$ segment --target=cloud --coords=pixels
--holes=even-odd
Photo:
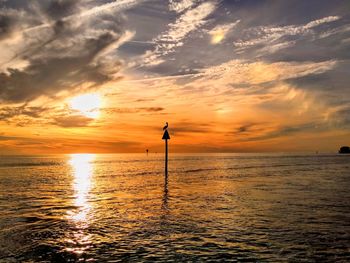
[[[340,19],[340,17],[338,16],[330,16],[326,17],[312,21],[308,23],[303,27],[306,29],[310,29],[321,25],[325,23],[328,23],[336,21]]]
[[[16,9],[4,7],[0,9],[0,42],[12,37],[16,32],[20,30],[24,27],[26,27],[36,22],[38,18],[29,14],[25,11],[20,9]]]
[[[43,57],[36,59],[29,59],[30,65],[23,70],[14,69],[10,69],[5,73],[0,73],[0,83],[1,87],[0,94],[0,101],[7,102],[24,102],[33,100],[41,96],[52,96],[61,91],[69,90],[73,92],[81,87],[82,84],[88,84],[90,88],[104,83],[107,81],[112,80],[112,76],[104,72],[104,65],[97,63],[91,63],[101,50],[105,48],[115,41],[116,37],[112,34],[106,33],[94,38],[87,39],[82,47],[84,53],[65,57]]]
[[[257,46],[265,46],[265,50],[269,51],[270,53],[277,50],[288,47],[295,44],[295,41],[283,41],[278,47],[278,42],[285,37],[290,36],[298,36],[309,35],[313,34],[313,29],[323,24],[330,23],[342,18],[338,16],[329,16],[320,19],[311,21],[306,24],[302,25],[275,26],[261,26],[250,28],[245,30],[245,35],[243,39],[237,40],[233,43],[235,47],[237,52],[241,52],[246,49],[251,48]],[[275,48],[267,49],[267,47],[274,44]]]
[[[218,25],[208,32],[211,37],[211,43],[214,44],[218,44],[222,42],[231,29],[235,27],[240,21],[241,20],[234,21],[236,22],[220,25]]]
[[[270,82],[275,82],[300,78],[306,76],[322,74],[335,68],[340,63],[337,61],[331,60],[319,62],[305,61],[307,62],[278,62],[270,63],[262,61],[261,62],[257,62],[250,60],[243,60],[233,59],[217,65],[214,65],[202,68],[192,69],[193,73],[181,74],[167,76],[165,75],[159,77],[127,80],[122,81],[128,83],[139,83],[166,81],[172,82],[181,79],[187,79],[188,85],[182,85],[182,89],[187,89],[189,86],[194,87],[202,83],[211,84],[215,86],[226,86],[234,84],[245,85],[255,85]]]
[[[123,43],[133,37],[133,33],[123,30],[121,17],[115,16],[116,12],[135,4],[140,1],[125,0],[106,4],[88,9],[78,1],[56,0],[48,2],[38,2],[39,6],[33,7],[37,14],[26,13],[28,17],[38,16],[45,23],[29,28],[32,30],[19,34],[20,38],[13,46],[17,54],[9,60],[4,62],[3,67],[7,64],[11,66],[0,72],[0,103],[13,103],[28,102],[43,96],[50,97],[69,90],[70,94],[83,89],[95,88],[109,81],[117,79],[116,74],[120,70],[121,63],[116,56],[110,53]],[[6,17],[0,15],[0,38],[10,38],[11,25],[16,24],[20,28],[25,27],[30,19],[23,19],[24,15],[15,18],[15,12],[26,12],[13,10]]]
[[[235,136],[250,136],[256,134],[260,132],[265,131],[266,128],[264,127],[268,126],[268,123],[244,123],[235,128],[233,132],[231,133]]]
[[[230,61],[214,66],[203,69],[197,69],[205,78],[218,81],[222,84],[223,83],[229,84],[230,83],[238,83],[259,84],[274,81],[279,81],[315,74],[319,74],[330,70],[335,67],[337,63],[336,61],[312,62],[277,62],[273,63],[257,62],[251,62],[244,60],[230,60]]]
[[[7,106],[0,108],[0,121],[6,122],[9,124],[13,124],[21,127],[35,124],[40,125],[54,125],[66,128],[81,127],[85,127],[90,126],[94,119],[81,115],[78,110],[73,110],[64,105],[64,107],[54,106],[56,107],[38,106],[32,106],[25,104],[18,106]]]
[[[216,4],[213,2],[205,2],[184,12],[175,22],[168,25],[169,29],[157,37],[152,40],[156,45],[154,50],[146,52],[143,57],[143,61],[144,65],[152,66],[160,64],[164,62],[163,57],[175,51],[175,49],[184,45],[184,40],[187,35],[202,26],[206,23],[205,19],[216,10]]]
[[[193,0],[169,0],[169,9],[170,11],[174,11],[178,13],[180,13],[188,9],[194,5],[197,1]]]
[[[21,137],[7,136],[0,135],[0,141],[10,141],[14,140],[21,139]]]
[[[99,140],[95,138],[91,139],[83,138],[76,138],[78,139],[70,138],[58,137],[53,140],[48,138],[36,137],[12,136],[0,135],[0,141],[2,145],[2,150],[5,149],[9,150],[9,152],[19,153],[23,153],[28,154],[28,151],[36,153],[42,153],[47,151],[61,153],[74,153],[83,151],[86,152],[106,153],[109,152],[127,152],[131,150],[136,151],[140,151],[139,146],[141,145],[137,142],[124,140],[112,140],[114,139]],[[14,152],[13,149],[17,149]]]
[[[119,12],[132,7],[146,0],[117,0],[119,1],[115,1],[91,8],[90,10],[86,10],[83,12],[74,16],[74,18],[84,17],[94,15],[99,15],[104,12],[109,11],[117,11]]]
[[[328,121],[332,123],[335,126],[339,128],[342,128],[349,129],[350,125],[350,102],[347,103],[347,104],[336,106],[332,108],[330,108],[327,117],[326,115],[327,121]]]
[[[338,131],[347,132],[350,126],[350,104],[337,106],[333,107],[327,104],[319,103],[315,97],[313,101],[307,97],[305,93],[300,93],[295,88],[293,93],[286,93],[284,101],[280,99],[276,103],[281,105],[274,105],[275,101],[266,104],[266,107],[273,111],[278,113],[285,118],[287,113],[289,118],[282,121],[284,122],[277,122],[273,121],[269,122],[254,124],[250,123],[239,127],[235,130],[234,134],[239,136],[239,141],[246,142],[263,141],[281,138],[292,138],[292,136],[300,136],[305,135],[314,137],[323,133]],[[309,103],[310,105],[305,108],[305,104]],[[286,104],[288,104],[288,108],[286,108]]]
[[[20,136],[6,136],[0,135],[0,141],[2,142],[14,144],[16,146],[34,145],[36,146],[39,144],[45,145],[46,144],[45,141],[47,140],[42,140],[40,141],[35,138],[26,137]],[[7,146],[5,145],[7,144],[3,145],[1,146]]]
[[[212,124],[208,123],[198,123],[187,121],[180,121],[182,122],[177,122],[173,124],[169,127],[170,132],[175,135],[185,134],[190,133],[206,133],[211,132],[213,128]]]
[[[161,107],[139,107],[137,108],[108,108],[100,109],[103,111],[109,114],[114,113],[124,114],[133,113],[140,113],[144,112],[149,113],[155,113],[164,111],[165,109]]]
[[[82,21],[94,16],[99,16],[107,14],[113,12],[117,13],[124,10],[132,7],[145,0],[121,0],[103,4],[95,6],[86,6],[84,9],[77,13],[71,12],[77,7],[79,2],[83,2],[80,0],[73,1],[71,0],[54,0],[44,12],[51,16],[51,18],[55,19],[61,22],[69,22],[78,20]],[[26,28],[23,32],[27,32],[44,29],[48,27],[53,27],[56,22],[49,22],[45,23]],[[42,9],[40,5],[38,9]],[[63,16],[66,14],[68,16]]]
[[[159,120],[171,122],[170,130],[175,137],[174,146],[180,151],[191,149],[221,151],[236,149],[261,150],[280,149],[279,142],[301,143],[302,138],[312,138],[310,144],[329,134],[334,134],[334,140],[340,140],[338,134],[346,134],[349,124],[348,62],[349,58],[349,18],[343,5],[303,3],[296,5],[279,2],[267,5],[260,1],[184,0],[153,1],[111,0],[62,0],[34,1],[13,0],[1,2],[0,15],[0,83],[0,125],[2,130],[10,129],[11,136],[24,137],[23,132],[37,133],[59,151],[113,151],[112,147],[132,150],[139,146],[123,142],[130,137],[139,139],[141,149],[160,147],[161,141],[152,142],[159,134]],[[103,106],[98,119],[92,119],[68,108],[68,97],[86,93],[99,93]],[[18,140],[13,149],[28,142]],[[27,147],[34,151],[36,146],[29,143]],[[303,12],[312,5],[313,12]],[[95,137],[101,137],[101,142],[94,142]],[[328,147],[331,142],[321,142]]]
[[[0,40],[1,40],[7,37],[11,34],[13,30],[15,25],[14,24],[14,19],[11,15],[7,14],[0,14]]]
[[[26,104],[18,106],[7,106],[0,108],[0,121],[14,124],[17,126],[22,126],[36,123],[44,125],[49,124],[59,126],[64,128],[87,127],[91,127],[95,120],[95,119],[80,114],[79,111],[70,109],[65,105],[64,107],[60,107],[30,106]],[[164,114],[164,107],[131,107],[129,108],[103,108],[99,109],[106,114],[133,114],[137,113],[158,114]]]
[[[261,48],[257,53],[260,55],[264,55],[277,52],[277,51],[291,47],[295,45],[296,43],[296,41],[287,41],[283,42],[270,45],[267,45]]]
[[[50,108],[42,107],[38,107],[22,105],[18,107],[11,106],[13,107],[4,107],[0,108],[0,121],[6,121],[11,119],[12,118],[20,116],[25,116],[33,118],[39,118],[43,114],[51,110]]]
[[[320,131],[320,129],[326,129],[327,126],[323,125],[325,124],[314,123],[303,123],[305,124],[301,124],[292,126],[285,126],[279,127],[272,131],[270,131],[262,135],[245,138],[240,139],[243,141],[261,141],[279,138],[305,132],[313,132]]]
[[[69,0],[52,0],[54,1],[50,1],[45,11],[51,18],[56,19],[60,19],[73,14],[78,10],[79,5],[81,1],[77,0],[73,1]]]
[[[84,116],[80,115],[77,111],[66,108],[51,107],[39,106],[30,106],[25,104],[18,106],[7,106],[0,108],[0,120],[9,123],[14,124],[21,127],[30,125],[34,124],[47,125],[47,124],[54,125],[66,128],[81,127],[85,127],[90,126],[94,119]]]
[[[339,27],[328,30],[320,34],[319,37],[320,39],[325,38],[327,38],[334,35],[339,34],[346,33],[350,31],[350,25],[348,24],[346,24]]]
[[[64,128],[68,128],[85,127],[89,126],[90,124],[94,119],[86,117],[87,116],[77,115],[74,115],[70,116],[63,116],[55,117],[51,124],[59,126]]]

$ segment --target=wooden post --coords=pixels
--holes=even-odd
[[[169,133],[168,132],[166,128],[165,131],[163,135],[162,139],[165,140],[165,176],[169,175],[168,174],[168,139],[170,139]]]
[[[165,139],[165,174],[167,177],[168,173],[168,139]]]

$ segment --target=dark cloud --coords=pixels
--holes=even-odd
[[[12,118],[20,116],[25,116],[33,118],[38,118],[44,113],[50,110],[50,108],[42,107],[28,107],[25,105],[21,105],[23,106],[15,107],[4,107],[0,108],[0,121],[6,121],[11,119]]]
[[[89,39],[84,48],[88,53],[84,55],[67,57],[63,58],[59,57],[31,60],[31,64],[24,70],[13,69],[9,69],[7,73],[0,73],[0,100],[7,102],[26,102],[37,98],[43,95],[52,96],[63,90],[69,90],[72,92],[82,84],[91,82],[94,85],[98,85],[112,79],[108,74],[104,73],[103,69],[103,65],[97,63],[92,65],[93,57],[103,48],[109,45],[113,41],[113,37],[107,33],[95,39]]]
[[[139,108],[141,111],[152,112],[159,112],[164,110],[164,108],[160,107],[143,107]]]
[[[85,127],[90,126],[94,119],[81,115],[76,111],[65,108],[58,109],[51,107],[44,107],[46,106],[38,107],[28,106],[25,104],[15,107],[4,107],[0,108],[0,121],[10,122],[20,127],[36,123],[49,124],[59,126],[64,128]]]
[[[350,100],[350,93],[348,93],[348,86],[349,81],[348,70],[350,66],[350,61],[345,60],[343,61],[339,61],[333,69],[333,70],[317,74],[312,75],[308,75],[296,78],[286,80],[286,82],[294,85],[300,88],[305,89],[316,91],[317,90],[322,90],[330,93],[335,90],[341,94],[343,98],[345,94]]]
[[[323,124],[315,123],[306,123],[304,124],[292,126],[287,126],[281,127],[272,131],[266,132],[266,133],[262,135],[245,138],[240,141],[260,141],[278,138],[281,137],[288,136],[303,132],[318,132],[325,129],[329,128],[326,124],[322,123]]]
[[[250,127],[250,125],[245,125],[243,126],[242,126],[237,129],[237,133],[246,133]]]
[[[77,1],[61,0],[56,0],[45,2],[38,2],[39,6],[36,11],[47,17],[47,21],[42,22],[44,26],[23,33],[24,41],[24,48],[17,53],[9,62],[14,63],[19,60],[25,60],[28,66],[18,68],[12,67],[0,73],[0,103],[9,103],[28,102],[42,96],[54,96],[59,92],[69,90],[71,93],[78,89],[85,88],[94,88],[108,81],[115,79],[114,75],[120,68],[120,61],[116,58],[104,59],[105,52],[118,41],[123,32],[121,18],[112,14],[100,14],[87,18],[78,17],[73,20],[72,15],[79,13],[81,4]],[[13,21],[7,16],[0,14],[0,38],[8,36],[12,24],[26,24],[22,16]],[[34,16],[28,11],[27,16]]]
[[[11,33],[13,26],[14,23],[11,17],[4,15],[0,15],[0,40],[5,38]]]
[[[101,109],[107,113],[117,113],[121,114],[134,113],[139,113],[146,112],[151,113],[164,111],[164,108],[160,107],[140,107],[136,108],[107,108]]]
[[[264,127],[265,127],[269,124],[267,123],[245,123],[247,124],[243,124],[237,127],[233,130],[232,135],[244,136],[248,136],[252,134],[260,133],[260,132],[264,131]]]
[[[174,124],[169,126],[169,128],[174,135],[176,134],[191,133],[207,133],[212,131],[213,125],[210,123],[195,123],[187,121],[183,121],[185,122],[180,122],[174,123]]]
[[[78,7],[78,6],[81,1],[77,0],[52,0],[54,1],[49,1],[48,5],[44,10],[50,17],[57,20],[72,14],[77,11]]]
[[[54,125],[65,128],[83,127],[87,127],[91,126],[94,119],[81,115],[78,111],[72,110],[68,108],[62,108],[44,107],[46,106],[39,107],[27,106],[27,104],[24,104],[20,106],[4,107],[0,108],[0,121],[4,121],[11,122],[18,126],[24,126],[28,124],[39,123],[39,122]],[[109,114],[115,113],[119,114],[140,113],[145,113],[150,114],[159,113],[165,110],[161,107],[140,107],[138,108],[104,108],[100,110],[105,112]]]
[[[12,36],[12,35],[19,27],[21,23],[23,24],[27,24],[31,19],[27,17],[24,16],[24,11],[14,9],[5,7],[1,7],[1,4],[0,7],[0,41],[2,41]]]
[[[349,129],[350,125],[350,103],[348,103],[348,104],[334,113],[333,114],[332,118],[334,119],[336,125],[341,128]]]
[[[0,142],[10,142],[14,145],[18,147],[24,146],[25,148],[32,147],[37,150],[39,149],[44,150],[57,150],[62,153],[67,151],[69,152],[73,152],[77,149],[82,149],[83,144],[83,149],[92,150],[96,152],[127,152],[131,150],[138,151],[140,144],[136,142],[131,141],[115,140],[109,140],[101,141],[93,139],[94,140],[83,139],[79,139],[57,138],[54,142],[50,139],[44,138],[34,137],[28,137],[12,136],[0,135]]]
[[[108,149],[111,151],[115,150],[119,148],[127,148],[127,149],[139,146],[140,144],[140,143],[132,141],[97,141],[97,147],[102,148]]]
[[[22,137],[18,137],[8,136],[0,135],[0,141],[10,141],[19,139]]]
[[[12,142],[16,142],[14,143],[19,146],[22,145],[34,145],[41,144],[45,145],[47,142],[47,140],[39,140],[34,138],[17,136],[10,136],[0,135],[0,141]]]
[[[71,116],[63,116],[55,117],[51,124],[59,126],[65,128],[84,127],[88,127],[93,120],[94,119],[79,115],[73,115]]]
[[[136,102],[151,102],[156,100],[153,98],[146,98],[144,99],[138,99],[134,101]]]

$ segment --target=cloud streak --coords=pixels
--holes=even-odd
[[[180,13],[194,6],[197,1],[193,0],[169,0],[169,10],[172,11],[176,11],[174,12]]]
[[[184,45],[184,40],[186,36],[197,29],[202,26],[206,23],[205,19],[216,10],[216,2],[206,2],[190,9],[189,9],[178,18],[175,22],[168,25],[169,29],[157,37],[152,40],[156,45],[154,50],[146,52],[143,57],[143,61],[144,65],[152,66],[160,64],[164,61],[163,57],[168,55],[174,52],[176,48],[178,48]]]
[[[62,23],[67,22],[73,21],[79,19],[86,19],[92,16],[96,16],[106,14],[104,13],[113,11],[116,12],[120,12],[127,9],[132,7],[146,0],[121,0],[92,7],[91,9],[87,9],[81,12],[70,15],[59,19]],[[67,4],[67,7],[62,7],[61,1],[53,1],[57,4],[52,6],[49,10],[55,18],[57,10],[61,9],[65,10],[70,9],[80,1],[73,2],[68,0],[63,2]],[[27,33],[31,31],[36,30],[43,29],[49,27],[53,27],[56,23],[45,23],[40,25],[35,26],[24,29],[23,32]],[[62,8],[56,8],[60,6]]]
[[[239,40],[234,42],[233,44],[236,49],[236,51],[241,52],[248,48],[260,45],[266,45],[264,46],[273,45],[277,51],[278,50],[295,44],[295,42],[291,41],[285,41],[282,43],[276,43],[283,38],[289,36],[299,36],[311,34],[313,33],[313,29],[324,24],[334,22],[342,18],[338,16],[329,16],[323,18],[311,21],[306,24],[302,25],[275,26],[262,26],[251,28],[246,30],[246,35],[245,40]],[[270,52],[274,50],[273,47]]]
[[[291,62],[278,62],[274,63],[252,62],[241,60],[232,60],[216,66],[209,67],[205,69],[199,69],[198,71],[202,73],[206,78],[218,81],[221,83],[236,83],[259,84],[274,81],[278,81],[310,75],[323,73],[330,70],[335,67],[337,63],[336,61],[312,62],[305,62],[301,63]]]

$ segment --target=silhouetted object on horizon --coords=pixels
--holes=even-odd
[[[165,176],[169,175],[168,174],[168,141],[170,138],[167,128],[168,128],[168,122],[166,122],[166,126],[164,126],[163,130],[165,130],[164,134],[163,135],[162,140],[165,140]]]
[[[170,139],[170,136],[167,130],[165,130],[165,131],[162,138],[163,140],[167,140]]]
[[[149,152],[149,151],[150,150],[146,149],[147,157]]]
[[[350,154],[350,147],[348,146],[342,146],[339,151],[340,154]]]

